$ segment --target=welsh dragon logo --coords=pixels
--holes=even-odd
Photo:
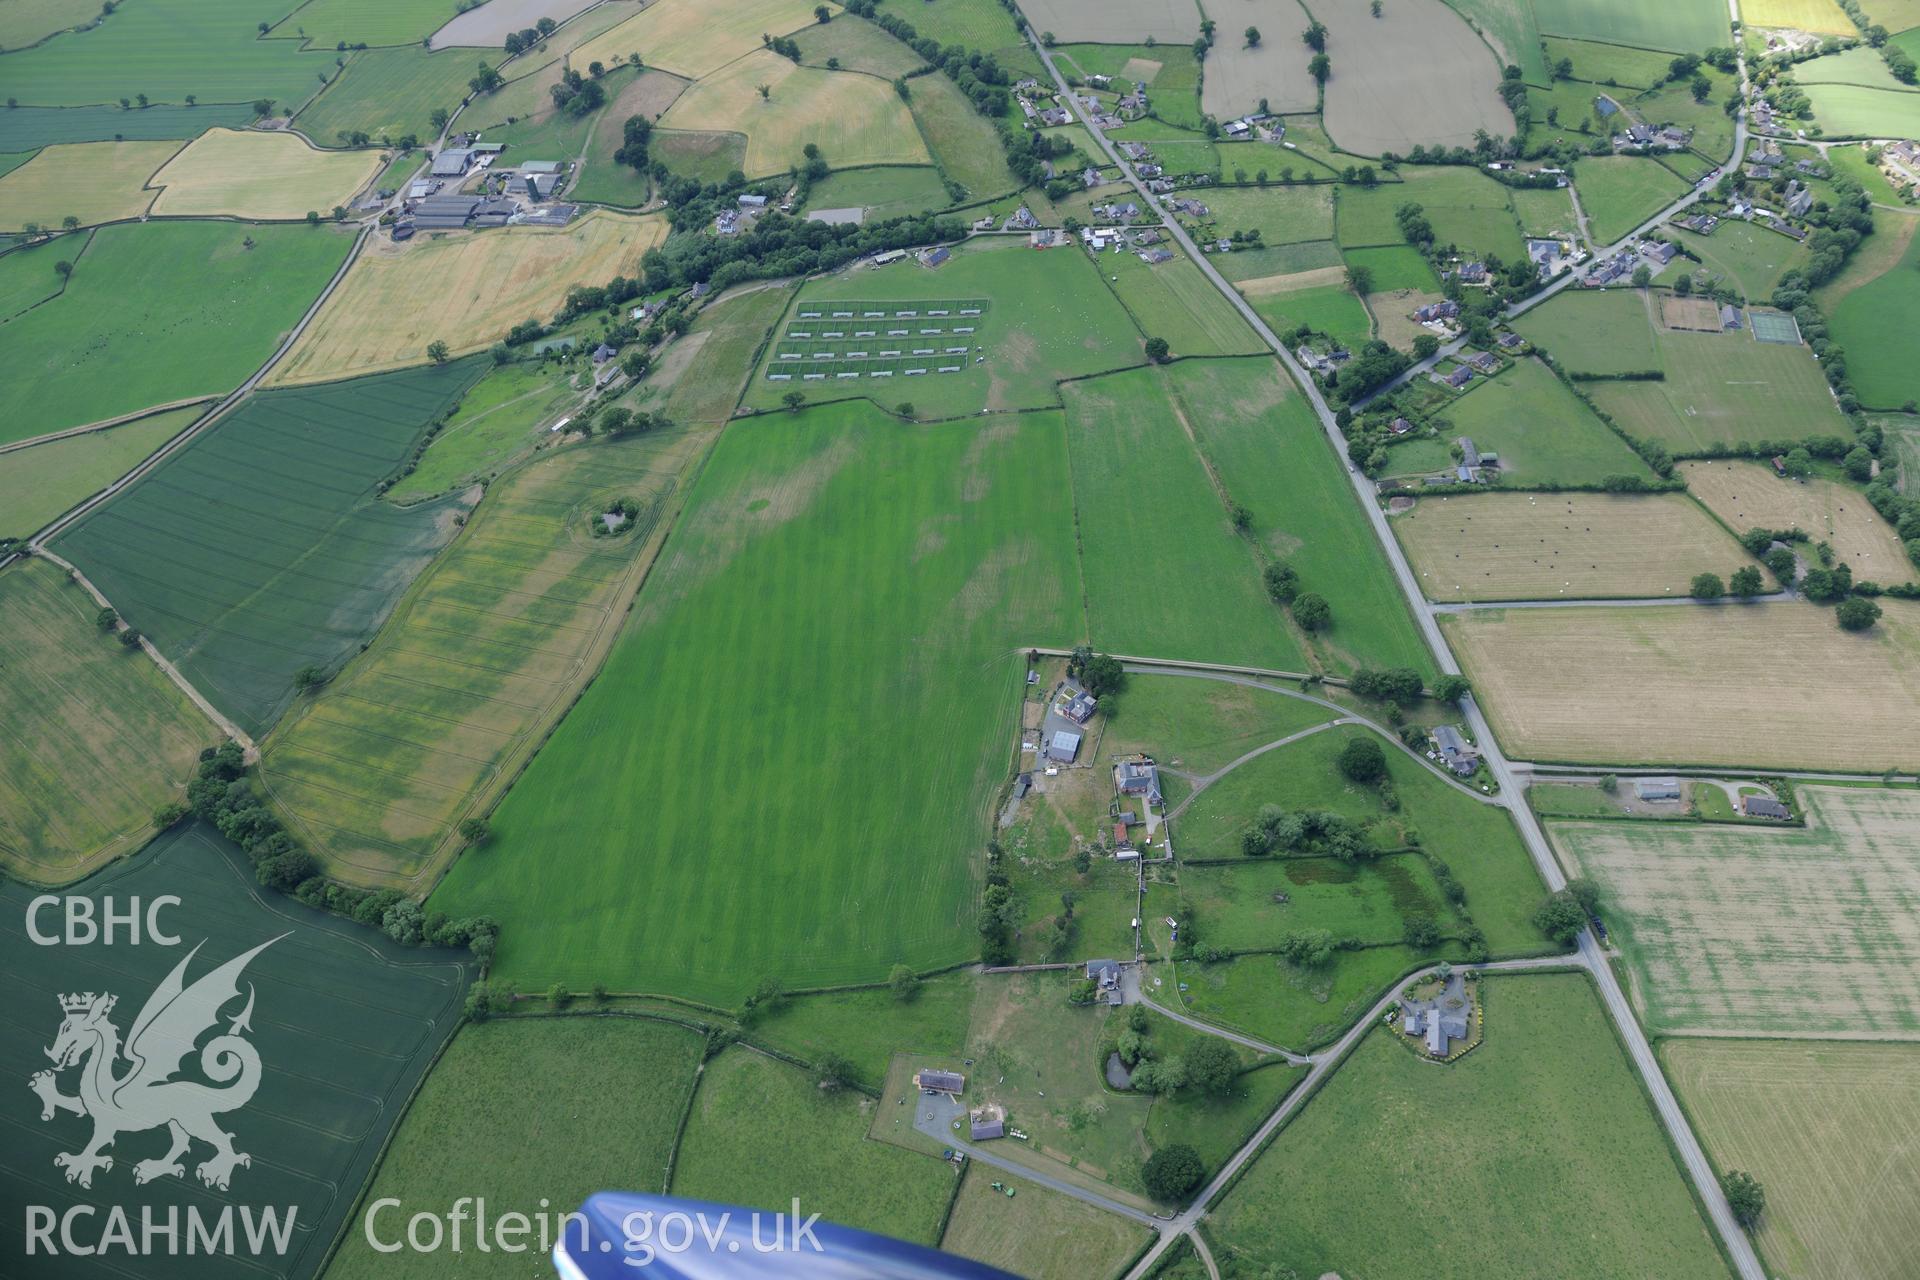
[[[124,1045],[110,1017],[118,998],[112,994],[71,994],[60,997],[64,1017],[53,1045],[45,1051],[55,1067],[34,1074],[28,1084],[41,1100],[43,1122],[63,1111],[92,1118],[94,1135],[82,1150],[54,1156],[69,1182],[90,1188],[95,1170],[111,1170],[115,1160],[104,1152],[121,1135],[166,1126],[172,1143],[164,1155],[136,1162],[133,1172],[136,1184],[185,1175],[182,1160],[196,1139],[214,1150],[195,1172],[204,1185],[226,1191],[235,1166],[250,1166],[250,1156],[233,1148],[233,1137],[216,1122],[215,1115],[243,1107],[255,1094],[262,1076],[259,1054],[247,1039],[255,998],[249,983],[244,1008],[198,1050],[200,1072],[218,1087],[175,1077],[203,1034],[219,1022],[221,1009],[240,995],[238,979],[249,962],[279,937],[234,958],[188,986],[183,976],[200,947],[196,945],[150,996],[133,1023]],[[80,1069],[77,1095],[61,1094],[57,1074],[77,1065]]]

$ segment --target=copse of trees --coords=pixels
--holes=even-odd
[[[1242,854],[1251,857],[1263,857],[1278,852],[1332,856],[1348,862],[1376,855],[1378,851],[1367,838],[1363,829],[1342,815],[1329,811],[1289,811],[1278,805],[1269,804],[1262,807],[1254,824],[1242,834]]]
[[[1362,734],[1350,738],[1340,751],[1335,761],[1341,774],[1351,781],[1364,785],[1379,783],[1388,777],[1384,750],[1372,735]]]

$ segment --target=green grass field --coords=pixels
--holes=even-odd
[[[1610,289],[1589,291],[1573,290],[1527,313],[1512,326],[1538,350],[1552,355],[1560,366],[1574,373],[1615,374],[1661,368],[1661,357],[1654,342],[1649,296],[1637,290]]]
[[[1149,265],[1132,253],[1102,255],[1099,265],[1119,299],[1145,333],[1166,338],[1174,356],[1264,355],[1267,348],[1228,299],[1220,293],[1191,260],[1175,248],[1173,260]]]
[[[1547,83],[1549,73],[1541,50],[1542,42],[1530,0],[1450,0],[1450,5],[1492,44],[1502,65],[1519,65],[1528,84]]]
[[[195,107],[155,105],[131,111],[114,106],[86,107],[40,107],[20,106],[0,112],[0,152],[22,152],[48,145],[97,141],[190,138],[212,127],[243,128],[255,119],[248,103],[199,104]]]
[[[429,52],[415,44],[406,47],[371,49],[353,55],[345,71],[296,117],[295,126],[321,146],[340,146],[342,131],[365,131],[377,142],[412,134],[429,146],[435,137],[429,116],[437,108],[452,110],[468,95],[467,85],[481,59],[497,65],[498,59],[479,50],[459,49]]]
[[[1343,265],[1343,259],[1337,246],[1329,239],[1248,250],[1241,249],[1224,256],[1212,255],[1215,268],[1230,282],[1238,283]]]
[[[114,428],[49,442],[6,454],[0,465],[0,511],[5,513],[0,536],[23,537],[37,531],[59,515],[128,472],[205,411],[202,404],[153,414]]]
[[[649,153],[667,163],[673,173],[705,182],[721,183],[731,172],[744,169],[746,140],[743,135],[729,133],[655,130]],[[544,131],[526,146],[535,148],[546,146],[551,140]]]
[[[485,811],[538,747],[613,643],[625,606],[650,565],[675,511],[680,475],[705,452],[710,432],[663,432],[547,453],[496,482],[460,538],[428,570],[364,654],[328,686],[299,705],[265,748],[261,774],[281,812],[338,879],[417,892],[430,886],[461,846],[453,830],[464,817]],[[621,497],[637,506],[634,527],[619,537],[592,537],[591,526]]]
[[[302,52],[300,40],[258,38],[256,23],[278,21],[289,12],[284,0],[160,0],[118,8],[99,27],[6,55],[7,92],[26,105],[61,107],[114,103],[139,91],[158,104],[183,104],[188,93],[207,103],[243,103],[267,97],[284,106],[301,103],[320,87],[319,75],[334,73],[334,50]]]
[[[1673,238],[1690,252],[1698,256],[1709,271],[1722,277],[1730,286],[1752,302],[1764,303],[1788,270],[1803,267],[1809,256],[1805,249],[1790,238],[1743,221],[1727,220],[1717,227],[1711,236],[1702,236],[1683,230],[1672,233]]]
[[[1018,1193],[1012,1200],[992,1186],[1005,1178],[996,1171],[973,1170],[968,1174],[941,1242],[941,1250],[1004,1268],[1016,1267],[1031,1280],[1099,1280],[1116,1275],[1152,1237],[1142,1225],[1024,1179],[1011,1180]]]
[[[1574,234],[1575,222],[1569,189],[1516,189],[1509,193],[1522,233],[1533,235]]]
[[[1601,887],[1609,929],[1623,954],[1649,1028],[1670,1033],[1909,1035],[1920,1025],[1920,984],[1912,961],[1920,934],[1904,907],[1918,883],[1910,843],[1920,827],[1920,797],[1909,791],[1806,787],[1797,796],[1809,819],[1807,828],[1763,830],[1727,825],[1555,822],[1550,829],[1562,856]]]
[[[909,109],[935,162],[949,178],[965,188],[968,199],[977,201],[1016,190],[1021,185],[1007,166],[1004,151],[993,123],[978,113],[949,77],[937,74],[919,77],[911,82]],[[927,207],[940,208],[951,202],[945,199]]]
[[[1548,946],[1530,920],[1543,892],[1536,872],[1507,815],[1499,808],[1479,802],[1390,748],[1389,768],[1402,808],[1388,812],[1375,792],[1348,784],[1333,764],[1339,750],[1350,737],[1371,731],[1349,726],[1320,733],[1247,762],[1202,792],[1176,824],[1175,843],[1182,858],[1240,858],[1240,838],[1266,803],[1290,809],[1331,810],[1367,826],[1373,843],[1382,848],[1405,847],[1415,835],[1422,851],[1447,863],[1467,893],[1467,907],[1495,954],[1532,954]]]
[[[1427,167],[1401,166],[1401,183],[1373,187],[1341,186],[1336,199],[1336,238],[1343,249],[1404,243],[1394,214],[1405,203],[1418,203],[1434,229],[1436,249],[1454,244],[1461,252],[1497,255],[1508,263],[1524,257],[1524,245],[1506,188],[1479,172],[1460,166]]]
[[[997,62],[1017,79],[1028,74],[1044,80],[1046,73],[1014,24],[1013,16],[995,0],[885,0],[880,11],[909,21],[920,37],[934,39],[944,46],[956,44],[995,55]]]
[[[140,1274],[162,1280],[250,1276],[301,1280],[316,1274],[337,1232],[347,1229],[356,1200],[417,1083],[458,1023],[470,967],[464,953],[401,948],[374,931],[261,890],[246,856],[207,826],[193,824],[168,833],[133,860],[122,861],[68,891],[93,900],[97,920],[109,895],[121,912],[132,899],[178,898],[158,919],[183,945],[33,947],[17,924],[0,942],[19,1025],[0,1041],[0,1064],[18,1082],[51,1065],[44,1051],[60,1024],[59,998],[77,987],[118,994],[111,1020],[124,1032],[175,965],[185,964],[189,983],[255,947],[270,944],[245,967],[238,996],[224,1003],[221,1031],[254,999],[246,1038],[261,1061],[258,1089],[245,1106],[221,1116],[221,1127],[252,1161],[232,1172],[231,1201],[294,1213],[285,1252],[245,1250],[235,1219],[235,1248],[221,1257],[165,1249],[139,1260]],[[150,1209],[156,1222],[188,1222],[190,1206],[208,1215],[211,1192],[195,1174],[212,1149],[196,1140],[182,1175],[136,1184],[133,1166],[168,1150],[164,1129],[122,1130],[112,1148],[113,1166],[94,1174],[91,1195],[112,1197],[136,1223]],[[0,1172],[25,1202],[66,1206],[77,1193],[54,1162],[55,1154],[81,1150],[92,1127],[86,1118],[65,1113],[44,1124],[30,1105],[19,1107],[16,1129],[0,1156]],[[0,884],[0,910],[19,923],[35,890],[10,880]],[[23,1273],[76,1274],[93,1267],[28,1258]],[[498,1130],[468,1123],[464,1131],[498,1151]],[[23,1257],[25,1239],[10,1225],[4,1243],[10,1258]],[[62,1092],[73,1091],[78,1072],[66,1071]]]
[[[331,47],[343,40],[349,46],[364,44],[375,46],[416,45],[450,20],[457,11],[447,0],[308,0],[277,26],[272,34],[281,38],[301,33],[317,46]]]
[[[1646,157],[1608,156],[1581,159],[1573,177],[1595,241],[1612,244],[1687,190],[1687,182],[1660,164]]]
[[[218,732],[142,652],[130,651],[95,624],[96,603],[52,564],[30,559],[0,573],[0,644],[6,648],[8,678],[0,684],[0,712],[9,728],[0,750],[0,867],[38,883],[65,883],[117,856],[133,853],[152,835],[151,816],[156,808],[181,796],[200,749],[216,738]]]
[[[1868,138],[1905,137],[1920,132],[1920,92],[1898,92],[1849,84],[1807,85],[1805,93],[1813,108],[1815,121],[1828,136]]]
[[[1143,370],[1066,385],[1067,439],[1086,581],[1089,634],[1095,646],[1126,654],[1246,664],[1295,671],[1306,669],[1298,633],[1260,586],[1261,561],[1255,549],[1229,522],[1226,496],[1217,490],[1195,448],[1165,372]]]
[[[831,23],[811,25],[793,34],[801,50],[801,62],[807,66],[825,67],[833,59],[835,68],[881,76],[890,80],[927,65],[911,48],[869,21],[849,13],[836,13]]]
[[[808,205],[812,210],[860,207],[868,210],[868,216],[874,220],[941,210],[953,203],[938,170],[928,165],[915,166],[889,166],[837,171],[810,188]]]
[[[1460,960],[1464,954],[1456,944],[1444,943],[1434,950],[1418,953],[1403,945],[1339,953],[1323,968],[1307,969],[1272,955],[1249,955],[1210,965],[1186,963],[1167,969],[1169,986],[1175,977],[1188,988],[1178,996],[1187,1013],[1301,1053],[1333,1042],[1386,993],[1391,984],[1414,969],[1443,960]]]
[[[830,1221],[929,1245],[933,1245],[953,1189],[954,1167],[927,1156],[865,1138],[876,1101],[848,1090],[822,1092],[801,1069],[736,1046],[708,1063],[699,1081],[676,1160],[671,1190],[674,1195],[768,1210],[789,1210],[794,1197]]]
[[[1729,15],[1725,7],[1712,0],[1676,0],[1670,4],[1660,0],[1535,0],[1533,7],[1542,33],[1613,43],[1636,48],[1694,52],[1729,43]]]
[[[1433,918],[1449,934],[1462,927],[1435,882],[1424,857],[1402,853],[1355,865],[1328,858],[1249,859],[1239,864],[1182,867],[1179,876],[1182,933],[1237,952],[1272,950],[1288,931],[1326,928],[1337,938],[1376,944],[1399,943],[1409,918]]]
[[[665,1021],[627,1017],[503,1018],[462,1027],[411,1103],[367,1192],[367,1206],[386,1198],[400,1201],[373,1217],[381,1241],[402,1239],[407,1217],[431,1205],[442,1213],[463,1196],[486,1197],[489,1215],[569,1212],[593,1192],[609,1189],[656,1193],[665,1190],[668,1159],[701,1062],[704,1038],[699,1032]],[[405,1253],[407,1274],[418,1277],[526,1276],[539,1251],[480,1253],[468,1235],[465,1250]],[[349,1232],[325,1273],[328,1280],[390,1275],[394,1258],[373,1250],[363,1229]],[[516,1139],[503,1147],[496,1125],[476,1122],[476,1113],[510,1115]]]
[[[1431,1066],[1377,1028],[1317,1096],[1294,1118],[1209,1218],[1209,1234],[1223,1265],[1283,1265],[1304,1274],[1484,1276],[1492,1259],[1518,1260],[1552,1250],[1557,1266],[1586,1277],[1723,1276],[1728,1271],[1586,976],[1582,974],[1483,979],[1486,1042],[1447,1068]],[[1416,1136],[1435,1125],[1430,1142]]]
[[[947,263],[929,271],[911,258],[877,270],[859,265],[804,284],[794,310],[838,300],[874,300],[907,303],[936,299],[979,298],[991,303],[982,316],[968,320],[978,331],[970,337],[987,360],[968,363],[960,373],[882,379],[775,382],[766,379],[764,366],[747,389],[745,404],[759,408],[778,407],[785,393],[797,389],[814,401],[864,395],[890,407],[904,400],[914,402],[922,420],[996,410],[1059,405],[1058,380],[1143,363],[1142,338],[1085,254],[1077,250],[1031,251],[1020,237],[1007,237],[960,248]]]
[[[1833,337],[1846,348],[1848,369],[1861,401],[1874,407],[1893,408],[1920,397],[1920,372],[1903,337],[1920,316],[1920,292],[1915,286],[1920,280],[1920,236],[1914,236],[1899,261],[1879,277],[1853,290],[1830,308],[1830,321]]]
[[[1304,324],[1350,349],[1356,348],[1373,336],[1373,321],[1363,302],[1343,285],[1335,284],[1268,294],[1248,293],[1250,304],[1271,328],[1281,333]]]
[[[884,1083],[890,1059],[897,1053],[957,1056],[963,1049],[975,992],[975,977],[964,971],[923,979],[908,1000],[900,1000],[886,987],[791,996],[755,1022],[754,1041],[810,1061],[828,1052],[850,1060],[865,1083],[877,1088]]]
[[[1384,246],[1375,248],[1348,250],[1343,256],[1350,266],[1365,268],[1371,275],[1371,292],[1386,292],[1404,289],[1437,292],[1440,283],[1425,258],[1410,246]]]
[[[569,384],[568,375],[543,362],[525,362],[493,367],[467,392],[412,472],[387,489],[386,500],[403,505],[440,495],[480,479],[497,476],[502,468],[531,449],[560,417],[566,416],[580,396]]]
[[[0,358],[10,371],[0,390],[0,443],[24,439],[182,399],[227,393],[266,359],[336,271],[351,243],[347,236],[305,227],[268,227],[193,220],[102,228],[92,237],[59,299],[15,318],[0,329]]]
[[[1719,334],[1657,329],[1654,336],[1667,377],[1660,382],[1607,382],[1586,384],[1596,404],[1614,417],[1618,425],[1633,436],[1658,440],[1677,451],[1694,451],[1708,445],[1846,432],[1846,421],[1832,398],[1819,364],[1806,347],[1757,342],[1746,331]]]
[[[1662,83],[1669,73],[1672,54],[1649,48],[1635,48],[1623,43],[1612,43],[1612,35],[1604,35],[1594,40],[1579,40],[1549,36],[1544,39],[1546,56],[1555,61],[1565,57],[1573,63],[1573,79],[1603,86],[1609,81],[1622,86],[1648,88]]]
[[[909,429],[861,404],[733,423],[700,475],[679,525],[605,668],[495,815],[496,840],[457,863],[432,902],[447,911],[488,911],[504,921],[500,972],[535,988],[558,980],[735,1002],[765,975],[779,973],[790,986],[882,978],[896,960],[922,966],[961,960],[973,949],[973,857],[984,841],[987,802],[1009,763],[991,744],[1007,742],[1019,671],[1012,645],[1073,643],[1081,631],[1066,470],[1057,414]],[[878,746],[891,734],[907,735],[899,752]],[[896,785],[867,786],[879,766]],[[671,874],[676,890],[657,893],[658,876]]]
[[[768,282],[711,300],[701,311],[688,335],[671,347],[658,370],[620,401],[623,405],[663,412],[676,424],[726,421],[733,413],[754,370],[762,346],[791,299],[790,285]]]
[[[1287,560],[1300,574],[1302,589],[1323,595],[1333,610],[1330,627],[1312,636],[1312,650],[1325,668],[1342,673],[1359,666],[1408,666],[1429,673],[1430,660],[1389,569],[1343,477],[1344,464],[1333,453],[1308,406],[1273,360],[1181,362],[1170,371],[1171,384],[1209,463],[1232,498],[1252,510],[1251,537],[1266,554]]]
[[[1250,749],[1335,717],[1338,713],[1320,705],[1271,690],[1189,676],[1131,674],[1123,691],[1102,701],[1101,711],[1105,719],[1103,746],[1115,754],[1141,750],[1172,767],[1203,774],[1220,768]]]
[[[1280,245],[1331,238],[1334,227],[1334,186],[1327,184],[1241,188],[1223,187],[1202,193],[1203,201],[1213,213],[1207,225],[1216,237],[1244,230],[1259,230],[1265,244]]]
[[[1920,1168],[1914,1160],[1916,1104],[1920,1104],[1920,1051],[1910,1044],[1668,1039],[1660,1043],[1661,1060],[1706,1149],[1719,1168],[1748,1170],[1765,1186],[1768,1204],[1754,1239],[1772,1275],[1799,1280],[1896,1280],[1910,1265],[1904,1229],[1920,1203]]]
[[[307,663],[332,670],[369,638],[411,580],[453,533],[456,505],[441,503],[400,511],[376,498],[374,486],[405,461],[428,422],[447,408],[481,371],[469,361],[299,389],[260,393],[60,536],[57,547],[218,707],[254,734],[272,724],[294,698],[293,675]]]
[[[1476,379],[1471,388],[1440,411],[1441,437],[1449,442],[1460,435],[1470,436],[1482,451],[1498,452],[1503,484],[1517,489],[1540,483],[1596,483],[1611,475],[1634,475],[1650,479],[1650,470],[1628,445],[1593,414],[1540,361],[1525,358],[1491,379]]]

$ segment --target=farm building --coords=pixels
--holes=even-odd
[[[1456,973],[1449,976],[1436,997],[1431,1000],[1407,1000],[1402,1008],[1402,1030],[1406,1035],[1422,1039],[1428,1056],[1445,1059],[1450,1051],[1451,1041],[1468,1039],[1473,1008],[1471,996],[1467,993],[1462,975]]]
[[[1676,777],[1636,779],[1634,790],[1637,798],[1643,801],[1678,801],[1682,794],[1680,780]]]
[[[433,177],[461,177],[466,174],[471,160],[471,152],[463,148],[447,148],[439,152],[434,158],[430,171]]]
[[[1459,777],[1470,777],[1477,771],[1481,754],[1454,726],[1442,725],[1433,730],[1432,736],[1435,747],[1443,763]]]
[[[763,209],[768,202],[766,196],[749,193],[744,193],[737,197],[737,204],[743,209]]]
[[[965,1076],[958,1072],[928,1069],[917,1072],[912,1078],[915,1085],[921,1089],[958,1096],[964,1092]]]
[[[980,1141],[1005,1137],[1005,1108],[997,1104],[989,1103],[969,1110],[969,1133],[971,1140]]]
[[[1791,818],[1791,812],[1788,807],[1777,800],[1762,796],[1745,796],[1742,801],[1743,814],[1750,818],[1761,818],[1775,820],[1785,820]]]
[[[930,268],[937,267],[950,259],[952,252],[945,246],[935,246],[920,252],[917,256],[922,265]]]
[[[1054,733],[1048,744],[1046,755],[1048,759],[1061,763],[1071,763],[1076,757],[1083,735],[1062,730]]]
[[[463,229],[483,202],[478,196],[440,195],[429,197],[417,203],[413,215],[415,228],[423,230]]]

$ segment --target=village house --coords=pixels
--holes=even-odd
[[[1436,323],[1454,319],[1459,315],[1459,304],[1450,299],[1416,307],[1412,315],[1417,322],[1425,324]]]
[[[1039,221],[1029,208],[1023,205],[1007,218],[1003,228],[1007,230],[1031,230],[1039,226]]]
[[[1116,763],[1114,770],[1116,787],[1120,794],[1130,796],[1145,796],[1149,805],[1162,802],[1156,763],[1151,758],[1142,755]]]
[[[1140,251],[1137,255],[1141,260],[1149,265],[1157,265],[1172,260],[1175,255],[1170,250],[1163,248],[1153,248]]]
[[[964,1092],[965,1076],[958,1072],[938,1070],[923,1070],[914,1074],[912,1078],[914,1085],[924,1091],[959,1096]]]
[[[1767,797],[1750,795],[1742,798],[1742,810],[1745,817],[1775,820],[1787,820],[1791,818],[1791,813],[1787,806],[1775,799]]]
[[[1095,959],[1086,962],[1084,972],[1086,979],[1095,983],[1099,1001],[1115,1007],[1122,1004],[1124,999],[1121,989],[1121,969],[1118,963],[1110,959]]]
[[[1443,1060],[1450,1054],[1452,1042],[1471,1038],[1472,997],[1467,993],[1463,975],[1451,972],[1434,999],[1428,1000],[1405,1000],[1401,1010],[1401,1029],[1405,1035],[1421,1040],[1429,1057]]]
[[[1517,333],[1505,332],[1499,335],[1496,341],[1501,348],[1508,351],[1514,351],[1524,345],[1524,340]]]
[[[1061,715],[1077,724],[1086,725],[1098,709],[1098,700],[1091,694],[1075,685],[1069,683],[1063,685],[1055,705],[1055,710]]]
[[[1402,416],[1397,416],[1390,422],[1389,429],[1393,435],[1398,436],[1407,434],[1414,430],[1414,423]]]
[[[1500,360],[1491,353],[1483,352],[1475,352],[1465,357],[1467,363],[1481,374],[1490,376],[1498,371],[1500,367]]]
[[[1472,380],[1473,370],[1465,365],[1460,365],[1448,373],[1443,375],[1436,372],[1430,376],[1432,380],[1455,390],[1463,388]]]

